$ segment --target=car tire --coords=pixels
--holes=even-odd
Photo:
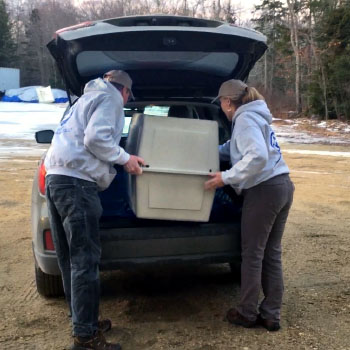
[[[47,274],[42,271],[39,266],[35,265],[35,275],[37,290],[39,294],[45,297],[57,297],[62,296],[64,295],[62,279],[61,276]]]

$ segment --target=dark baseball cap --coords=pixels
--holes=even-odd
[[[129,74],[124,71],[120,70],[113,70],[106,72],[103,76],[104,79],[110,82],[119,84],[129,89],[131,98],[135,100],[135,98],[132,91],[132,81],[129,75]]]
[[[244,81],[233,79],[226,81],[221,85],[219,90],[218,95],[212,102],[213,103],[214,102],[221,97],[227,97],[233,100],[239,100],[244,94],[247,91],[248,85],[243,82]]]

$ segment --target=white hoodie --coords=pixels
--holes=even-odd
[[[119,145],[124,125],[123,99],[119,91],[110,83],[98,78],[87,83],[82,96],[72,107],[62,120],[54,135],[51,145],[46,155],[45,164],[47,175],[51,174],[64,175],[96,182],[100,190],[104,190],[109,186],[116,174],[113,164],[119,164],[123,165],[128,161],[130,156]]]
[[[223,182],[232,186],[239,195],[243,189],[250,188],[262,182],[281,174],[289,173],[289,169],[283,159],[282,154],[274,133],[270,126],[272,120],[272,116],[264,100],[256,100],[239,107],[235,113],[232,122],[232,132],[231,139],[219,147],[220,160],[231,160],[232,168],[222,173]]]

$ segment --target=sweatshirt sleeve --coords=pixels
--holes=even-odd
[[[244,129],[242,129],[236,134],[235,141],[231,140],[231,142],[236,142],[238,150],[242,155],[242,159],[235,163],[232,168],[222,173],[223,182],[226,184],[236,185],[254,176],[266,166],[268,159],[268,150],[261,129],[257,126],[249,126]]]
[[[219,145],[219,156],[220,160],[225,161],[230,161],[230,146],[231,142],[229,139],[227,142],[221,145]]]
[[[91,115],[84,133],[84,146],[97,158],[105,162],[123,165],[129,160],[130,156],[122,147],[120,147],[115,136],[117,125],[123,125],[124,113],[122,103],[114,100],[110,95],[104,95],[101,99],[93,111]],[[122,127],[119,127],[120,133],[122,132]]]

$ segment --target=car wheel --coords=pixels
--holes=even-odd
[[[39,266],[35,265],[35,274],[37,290],[40,295],[47,297],[56,297],[64,295],[62,280],[61,276],[47,274],[42,271]]]
[[[236,262],[232,262],[229,264],[230,266],[231,273],[234,279],[234,281],[240,282],[241,278],[241,262],[239,261],[234,261]]]

